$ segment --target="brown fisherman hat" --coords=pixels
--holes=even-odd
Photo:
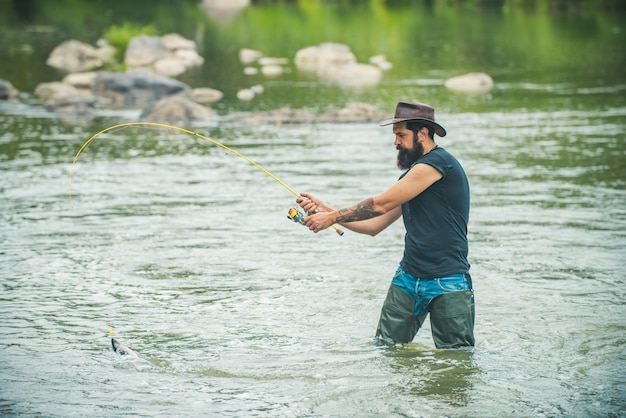
[[[446,136],[446,130],[439,124],[435,120],[435,112],[434,108],[426,104],[420,103],[401,102],[403,101],[397,103],[396,110],[393,117],[385,119],[380,122],[380,126],[384,126],[400,122],[409,121],[418,121],[433,128],[436,134],[441,137]]]

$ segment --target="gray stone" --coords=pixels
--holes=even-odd
[[[165,45],[160,37],[145,35],[141,35],[130,39],[125,55],[125,62],[128,68],[133,68],[148,67],[160,59],[165,58],[170,54],[170,50]]]
[[[214,119],[216,114],[214,110],[194,102],[183,96],[170,97],[165,98],[146,108],[141,115],[141,120],[147,120],[171,122],[186,122],[211,119]]]
[[[223,93],[219,90],[208,88],[196,88],[190,91],[190,99],[197,103],[214,103],[220,101],[223,97]]]
[[[0,100],[2,100],[6,101],[11,100],[17,97],[19,93],[17,89],[9,81],[0,79]]]
[[[382,71],[379,67],[369,64],[352,63],[344,65],[329,65],[319,70],[319,78],[323,81],[328,82],[343,87],[350,87],[357,88],[375,86],[379,84],[382,79]]]
[[[462,93],[475,94],[483,94],[488,92],[493,88],[494,84],[493,79],[488,74],[481,72],[477,72],[473,73],[469,73],[447,79],[444,84],[449,90]]]
[[[304,48],[296,52],[294,61],[298,70],[318,74],[329,66],[335,67],[349,64],[353,64],[357,62],[356,58],[347,45],[335,43],[324,43],[318,46],[313,46]]]
[[[343,87],[363,87],[374,86],[380,83],[382,79],[382,69],[375,65],[358,63],[355,56],[347,45],[335,43],[324,43],[320,45],[304,48],[297,52],[294,59],[296,67],[300,72],[315,74],[319,80]]]
[[[166,97],[189,92],[191,88],[186,84],[170,78],[153,74],[140,70],[132,70],[132,71],[121,73],[101,72],[97,75],[94,86],[94,93],[98,96],[102,97],[109,101],[109,107],[128,107],[133,108],[144,107]]]
[[[205,60],[196,52],[196,43],[176,34],[167,34],[162,37],[158,37],[143,35],[133,38],[129,43],[125,57],[125,61],[128,68],[135,69],[141,69],[161,75],[169,77],[174,77],[180,75],[192,67],[202,65]]]
[[[83,93],[72,85],[60,82],[48,82],[44,83],[40,83],[34,90],[35,95],[45,103],[52,103],[67,100],[73,97],[84,96],[91,96],[93,95]]]
[[[87,71],[101,67],[103,62],[99,52],[93,46],[74,40],[68,40],[56,47],[52,52],[47,61],[48,65],[67,72],[76,72]]]
[[[250,5],[250,0],[202,0],[202,6],[207,16],[211,19],[217,21],[228,21],[233,19],[238,15],[246,8]]]
[[[62,117],[70,117],[89,118],[94,115],[97,102],[97,98],[92,94],[88,92],[82,91],[69,84],[58,82],[50,82],[48,83],[42,83],[37,86],[34,92],[44,103],[44,107],[48,110],[56,113]]]

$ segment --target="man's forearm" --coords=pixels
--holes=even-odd
[[[355,205],[348,208],[340,209],[339,214],[336,219],[336,222],[340,223],[360,221],[376,217],[381,215],[384,213],[375,210],[374,199],[370,197],[360,202]]]

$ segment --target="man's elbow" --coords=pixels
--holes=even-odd
[[[391,203],[377,203],[375,202],[374,210],[378,215],[376,216],[379,216],[384,215],[393,210],[398,206]]]

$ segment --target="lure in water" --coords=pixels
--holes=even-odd
[[[131,357],[139,358],[139,355],[127,346],[112,336],[113,332],[111,327],[108,330],[111,340],[112,350],[116,353],[123,355],[127,355]]]

